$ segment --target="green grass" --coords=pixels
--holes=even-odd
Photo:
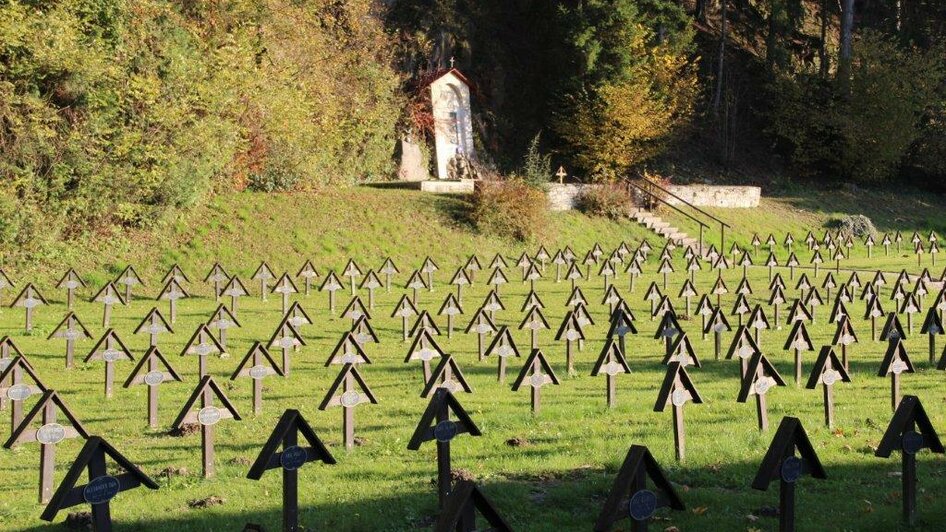
[[[264,257],[277,273],[295,272],[307,257],[323,272],[341,269],[350,256],[367,270],[391,255],[402,271],[391,294],[378,291],[372,321],[382,343],[367,347],[374,364],[361,369],[381,404],[356,409],[356,434],[366,442],[348,453],[341,446],[341,412],[316,410],[340,367],[323,365],[349,321],[328,315],[326,294],[296,297],[317,323],[302,330],[308,345],[293,355],[291,377],[266,379],[263,415],[251,415],[249,382],[238,380],[225,388],[245,419],[218,424],[216,479],[200,479],[199,436],[173,438],[147,428],[144,389],[117,389],[113,400],[102,397],[103,367],[94,363],[63,371],[63,342],[44,340],[65,312],[61,294],[51,287],[61,273],[48,263],[16,269],[16,280],[37,282],[54,305],[39,309],[33,334],[23,334],[21,309],[0,311],[0,332],[12,335],[49,385],[59,391],[90,432],[103,436],[160,482],[161,490],[126,492],[112,502],[112,516],[123,530],[239,530],[245,522],[260,522],[275,531],[280,524],[281,474],[270,470],[259,483],[244,478],[251,462],[285,408],[298,408],[338,458],[338,465],[309,464],[300,471],[301,522],[315,530],[400,530],[423,527],[436,512],[434,445],[412,452],[405,447],[427,402],[419,397],[423,385],[420,366],[403,362],[408,346],[400,340],[400,321],[389,317],[409,272],[430,255],[440,266],[434,291],[420,293],[419,307],[435,313],[451,288],[445,282],[474,251],[485,264],[497,251],[514,260],[523,247],[474,233],[462,220],[462,201],[404,191],[357,189],[316,196],[227,195],[153,235],[131,234],[70,256],[68,261],[97,285],[131,261],[149,284],[132,304],[114,311],[112,324],[139,357],[148,340],[130,333],[152,305],[160,276],[171,263],[179,261],[191,278],[192,298],[181,303],[174,334],[160,338],[160,347],[186,382],[161,386],[161,424],[169,425],[198,380],[196,359],[178,356],[184,343],[217,305],[202,279],[213,260],[241,276],[254,293],[240,301],[239,317],[245,327],[229,334],[230,357],[210,359],[209,372],[223,384],[254,340],[267,340],[280,318],[280,301],[272,295],[264,303],[249,276]],[[601,278],[581,282],[597,324],[585,332],[589,340],[577,359],[577,376],[565,376],[563,344],[552,340],[555,331],[540,332],[540,344],[563,383],[543,390],[542,414],[530,415],[528,391],[512,392],[509,387],[519,366],[514,362],[505,386],[496,382],[494,361],[477,362],[475,337],[459,333],[487,293],[483,271],[463,294],[464,316],[441,345],[456,357],[475,393],[458,397],[483,432],[483,437],[459,436],[452,445],[453,466],[470,472],[516,530],[589,530],[630,444],[647,444],[689,507],[685,512],[660,511],[654,530],[674,526],[682,530],[775,530],[776,519],[760,516],[760,508],[778,505],[777,485],[764,494],[748,487],[782,415],[800,417],[828,472],[828,481],[802,479],[798,493],[799,530],[891,530],[899,527],[899,458],[881,459],[872,456],[889,419],[889,380],[875,376],[884,346],[870,341],[867,323],[854,320],[862,342],[851,350],[853,382],[836,387],[836,431],[822,426],[821,392],[793,386],[791,355],[781,349],[789,329],[762,333],[762,347],[790,385],[770,394],[770,431],[759,433],[753,403],[738,404],[738,362],[713,360],[712,339],[701,340],[695,322],[683,322],[704,365],[689,372],[706,403],[686,405],[687,459],[681,464],[674,462],[670,412],[654,413],[653,407],[663,375],[662,344],[652,339],[657,323],[649,320],[643,289],[658,276],[648,272],[630,294],[624,273],[616,282],[637,316],[640,334],[627,343],[632,374],[618,377],[618,407],[606,409],[604,379],[589,376],[607,330]],[[38,448],[28,444],[0,454],[0,529],[19,530],[41,527],[36,496]],[[581,255],[597,241],[608,251],[624,239],[634,246],[647,233],[634,223],[615,223],[572,214],[554,216],[543,241],[551,251],[568,243]],[[919,372],[903,377],[903,392],[920,396],[936,427],[946,426],[944,375],[927,366],[927,340],[916,333],[906,344]],[[941,530],[946,512],[938,497],[946,490],[942,457],[919,454],[920,530]],[[550,269],[536,287],[547,307],[545,315],[553,329],[561,322],[569,289]],[[513,266],[501,295],[508,309],[498,315],[499,323],[515,328],[522,318],[519,308],[528,290]],[[76,310],[96,338],[102,333],[100,305],[82,301]],[[816,346],[829,342],[833,333],[823,307],[810,331]],[[753,304],[767,298],[765,268],[750,269]],[[57,482],[82,443],[72,439],[59,446]],[[190,509],[189,501],[219,495],[226,503],[210,509]],[[913,257],[879,259],[875,262],[917,272]],[[717,274],[706,270],[697,275],[696,288],[708,291]],[[187,476],[158,476],[167,467],[186,467]],[[736,288],[741,269],[724,272],[731,290]],[[123,381],[133,364],[119,362],[115,380]],[[675,297],[684,274],[675,273],[669,291]],[[515,331],[520,350],[528,345],[528,333]],[[511,448],[505,441],[523,437],[530,445]],[[337,314],[348,301],[347,291],[338,293]],[[863,302],[848,307],[856,317],[863,315]],[[93,343],[87,340],[76,350],[83,356]],[[810,370],[815,354],[805,355],[805,371]],[[778,219],[757,222],[777,229]],[[735,297],[722,298],[727,313]],[[926,226],[903,225],[904,232]]]

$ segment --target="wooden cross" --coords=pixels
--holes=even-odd
[[[247,478],[258,481],[266,470],[280,468],[283,473],[283,532],[294,532],[300,530],[298,519],[298,469],[308,462],[319,461],[332,466],[337,462],[325,446],[305,420],[298,410],[290,409],[284,412],[248,473]],[[310,447],[299,447],[299,437],[300,433]],[[281,445],[282,451],[278,450]]]

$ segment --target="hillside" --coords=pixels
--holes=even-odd
[[[245,479],[248,468],[284,408],[298,408],[339,461],[334,467],[310,463],[300,473],[301,519],[313,529],[397,530],[429,528],[436,511],[434,447],[408,452],[406,445],[426,404],[419,362],[404,362],[410,344],[402,341],[402,320],[390,317],[409,273],[429,254],[440,266],[433,289],[418,291],[418,307],[435,315],[451,288],[445,283],[472,252],[485,264],[498,251],[507,258],[509,283],[499,291],[507,309],[496,313],[496,325],[509,327],[521,352],[530,344],[528,331],[520,329],[522,304],[529,289],[513,263],[525,247],[474,233],[462,220],[463,200],[408,191],[362,188],[315,195],[227,194],[147,237],[133,232],[64,250],[58,269],[48,260],[17,265],[17,281],[36,281],[52,303],[36,310],[34,331],[24,334],[22,308],[0,311],[0,333],[11,335],[49,386],[57,390],[90,433],[104,436],[158,481],[159,491],[122,494],[112,502],[112,517],[123,527],[162,531],[239,529],[248,521],[275,528],[280,518],[281,475],[269,471],[259,483]],[[872,456],[889,416],[890,379],[875,376],[885,345],[870,341],[869,324],[854,320],[861,342],[850,349],[852,382],[836,389],[836,428],[822,426],[821,392],[792,384],[792,354],[782,349],[787,328],[762,332],[761,347],[789,384],[769,396],[770,430],[757,430],[754,405],[737,403],[739,363],[714,358],[712,335],[701,340],[699,321],[680,317],[703,367],[689,369],[704,403],[686,405],[687,456],[681,464],[673,459],[670,411],[652,411],[666,367],[644,292],[648,283],[661,283],[654,252],[633,292],[624,273],[613,282],[637,317],[638,334],[627,341],[631,374],[617,376],[617,407],[606,409],[604,377],[590,377],[608,329],[603,280],[594,274],[579,282],[595,324],[587,326],[584,350],[573,349],[576,373],[567,375],[564,343],[552,339],[565,314],[569,282],[555,283],[552,266],[536,284],[551,331],[539,331],[538,342],[562,384],[543,388],[541,414],[530,415],[528,390],[510,390],[523,359],[511,360],[505,383],[497,383],[496,359],[478,360],[476,335],[461,333],[489,290],[482,271],[462,294],[463,311],[448,338],[445,317],[434,317],[442,333],[436,341],[455,358],[474,393],[457,396],[482,431],[483,437],[458,436],[452,449],[455,476],[474,478],[516,530],[587,529],[596,517],[630,444],[648,445],[686,501],[687,512],[659,512],[655,526],[694,530],[773,529],[777,494],[748,488],[780,417],[799,416],[829,473],[828,481],[803,480],[798,496],[800,528],[823,529],[825,517],[865,529],[894,529],[899,518],[897,463]],[[281,317],[279,298],[273,293],[264,301],[249,276],[263,258],[277,271],[294,271],[309,257],[324,274],[353,257],[366,271],[390,255],[401,269],[390,291],[375,290],[371,323],[381,342],[365,346],[372,363],[360,369],[380,403],[357,408],[355,434],[361,443],[348,452],[340,444],[340,411],[317,408],[341,366],[324,364],[351,322],[339,314],[350,297],[347,288],[338,293],[334,315],[323,292],[294,296],[316,322],[301,329],[306,345],[291,353],[291,376],[264,380],[262,415],[252,415],[249,380],[229,378],[253,342],[268,340]],[[159,336],[159,347],[185,382],[161,384],[158,429],[147,428],[144,387],[120,388],[133,364],[117,361],[114,398],[104,399],[102,364],[77,361],[75,369],[63,370],[63,340],[45,340],[65,312],[61,294],[51,286],[69,264],[89,281],[75,308],[94,339],[80,341],[75,352],[80,361],[103,331],[101,305],[86,300],[128,260],[146,280],[131,305],[115,307],[110,322],[137,359],[148,347],[147,335],[131,333],[154,305],[167,316],[167,303],[153,301],[159,276],[175,261],[189,274],[192,297],[180,301],[173,333]],[[229,333],[226,355],[207,359],[208,370],[241,412],[243,421],[222,421],[216,430],[217,477],[200,478],[199,436],[171,437],[165,432],[198,380],[196,358],[179,355],[188,338],[217,306],[203,275],[214,260],[243,278],[251,294],[239,301],[240,328]],[[41,530],[35,498],[38,449],[25,444],[0,454],[6,485],[0,504],[0,530]],[[608,252],[623,240],[634,248],[646,234],[636,224],[608,222],[572,213],[554,216],[543,242],[552,251],[568,244],[581,256],[597,241]],[[903,392],[920,396],[936,428],[946,422],[940,374],[926,363],[927,338],[918,334],[905,341],[918,372],[902,377]],[[917,456],[923,490],[918,530],[936,530],[946,514],[929,496],[946,489],[938,459],[926,452]],[[727,218],[774,229],[781,240],[781,208],[727,213]],[[830,343],[834,330],[823,307],[808,328],[815,346]],[[765,268],[749,269],[753,305],[767,300]],[[57,481],[81,445],[70,439],[57,447]],[[799,212],[791,228],[810,220],[813,230],[830,206],[818,203],[811,213]],[[709,291],[718,273],[707,269],[694,277],[698,291]],[[675,296],[684,275],[675,273],[666,291],[682,314],[684,302]],[[915,260],[907,255],[890,264],[917,272]],[[731,289],[738,285],[741,269],[723,273]],[[850,313],[863,316],[863,302],[854,301]],[[805,378],[815,355],[804,353]],[[735,296],[728,294],[721,303],[728,311]],[[213,497],[223,504],[201,509]],[[850,504],[836,504],[842,493]]]

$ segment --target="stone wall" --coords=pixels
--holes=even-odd
[[[570,210],[576,208],[578,198],[582,190],[588,187],[592,187],[597,185],[583,184],[566,184],[552,183],[548,185],[548,204],[549,210],[554,212]]]
[[[760,187],[752,186],[727,186],[705,185],[671,185],[668,190],[694,205],[700,207],[743,208],[753,208],[759,206],[761,191]],[[676,206],[681,201],[669,196],[667,202]]]

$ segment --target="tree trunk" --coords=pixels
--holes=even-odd
[[[696,20],[701,23],[706,23],[706,14],[707,0],[696,0],[696,10],[694,15]]]
[[[838,73],[838,79],[842,87],[846,89],[850,81],[852,62],[852,45],[854,18],[854,0],[842,0],[841,11],[840,43]]]
[[[822,78],[827,78],[830,66],[827,50],[827,30],[829,17],[828,10],[829,5],[828,0],[822,0],[821,5],[821,40],[819,52],[819,70]]]
[[[718,115],[721,104],[723,87],[724,67],[725,46],[727,38],[728,27],[727,14],[728,0],[721,0],[721,23],[717,74],[716,87],[713,104],[714,113]],[[844,0],[846,1],[853,2],[853,0]]]

